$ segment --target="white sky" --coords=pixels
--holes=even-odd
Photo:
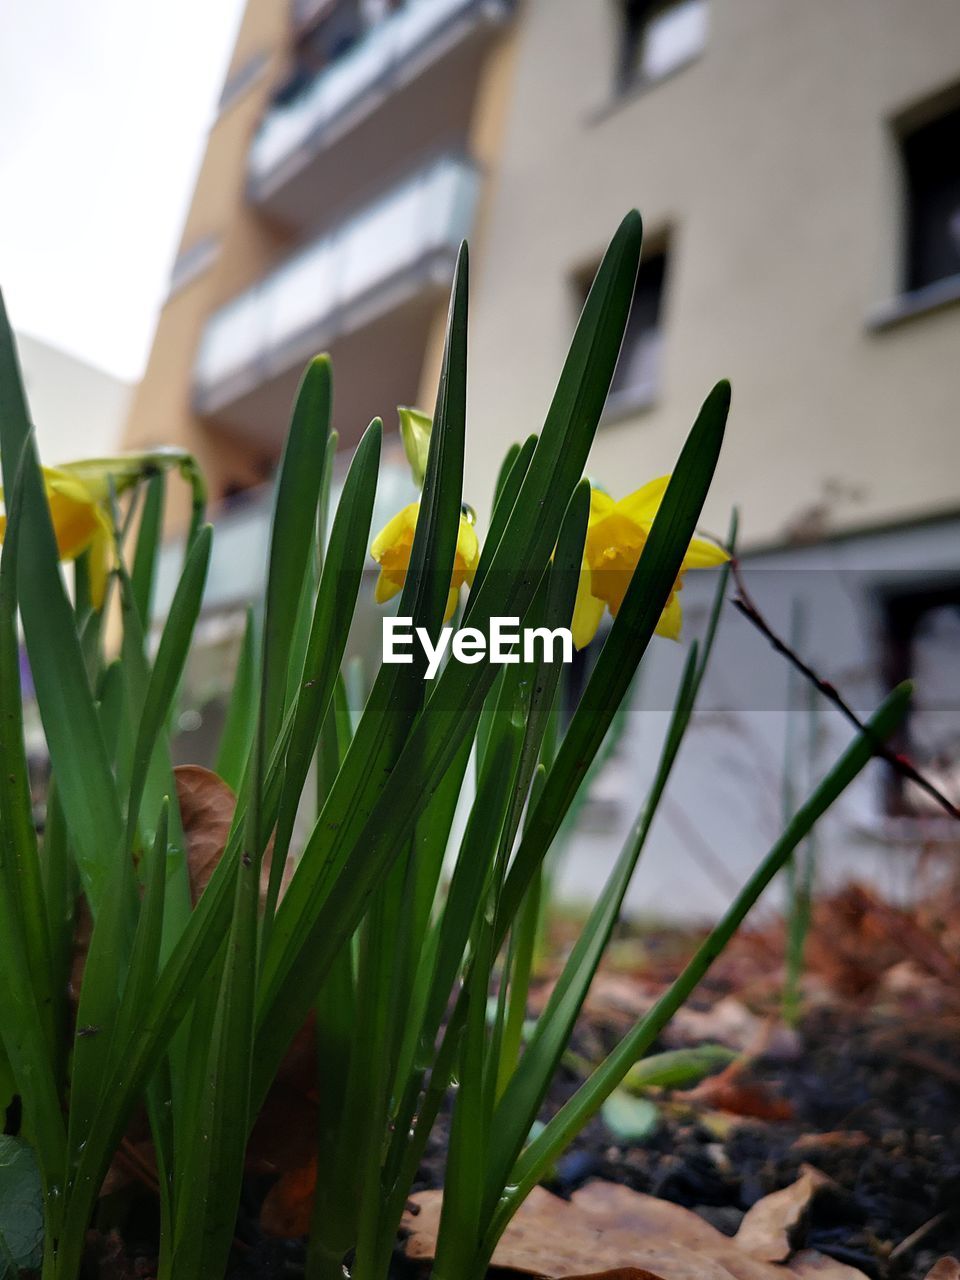
[[[129,380],[142,372],[194,181],[240,15],[240,0],[0,0],[0,282],[13,325]]]

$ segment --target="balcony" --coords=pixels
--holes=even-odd
[[[466,160],[447,155],[408,179],[303,249],[259,283],[216,312],[207,323],[194,369],[194,402],[197,412],[271,450],[281,438],[296,383],[305,361],[319,350],[334,349],[337,381],[337,424],[345,444],[356,438],[374,413],[391,415],[395,405],[415,398],[427,331],[438,300],[448,288],[459,243],[470,231],[478,186],[478,174]]]
[[[511,12],[512,0],[413,0],[369,30],[349,51],[318,72],[308,87],[292,101],[269,109],[250,148],[247,190],[251,200],[284,224],[301,229],[329,214],[336,193],[318,171],[321,156],[328,160],[324,172],[337,171],[337,189],[354,184],[358,190],[400,158],[409,163],[417,153],[464,147],[481,60],[490,38]]]

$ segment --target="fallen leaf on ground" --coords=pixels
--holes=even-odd
[[[307,1165],[285,1172],[265,1197],[260,1216],[260,1225],[268,1235],[284,1238],[305,1236],[309,1233],[312,1207],[316,1185],[316,1160]]]
[[[777,1096],[761,1082],[745,1079],[739,1074],[722,1073],[709,1078],[687,1093],[687,1098],[706,1105],[712,1109],[739,1116],[771,1121],[786,1121],[793,1117],[793,1108],[788,1101]]]
[[[621,1280],[652,1275],[667,1280],[783,1280],[792,1274],[786,1269],[755,1258],[692,1211],[613,1183],[595,1181],[578,1190],[568,1202],[537,1186],[507,1228],[493,1256],[493,1266],[515,1273],[555,1280]],[[441,1206],[441,1191],[426,1191],[414,1195],[403,1220],[406,1255],[415,1261],[434,1257]],[[864,1280],[860,1273],[845,1274],[836,1280]]]
[[[789,1270],[805,1280],[863,1280],[863,1273],[856,1268],[852,1267],[816,1250],[809,1249],[799,1251],[788,1261]]]
[[[927,1274],[926,1280],[960,1280],[960,1261],[952,1256],[946,1256],[938,1260]]]
[[[765,1262],[782,1262],[790,1256],[796,1233],[806,1215],[812,1200],[819,1190],[832,1182],[827,1176],[812,1166],[804,1165],[796,1182],[757,1201],[745,1214],[735,1238],[737,1245],[753,1257]]]
[[[800,1151],[830,1149],[856,1149],[870,1145],[870,1138],[865,1132],[858,1130],[839,1130],[820,1133],[809,1133],[801,1135],[791,1145],[793,1150]]]

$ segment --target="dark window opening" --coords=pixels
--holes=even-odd
[[[960,107],[909,134],[902,143],[907,190],[907,238],[904,285],[908,291],[918,290],[937,281],[960,274]]]
[[[707,21],[707,0],[620,0],[620,40],[616,80],[618,90],[623,91],[635,85],[655,81],[669,74],[698,55],[705,45]]]
[[[889,598],[886,603],[888,651],[886,675],[891,686],[909,677],[914,683],[914,695],[909,718],[897,745],[926,776],[953,801],[960,804],[960,582]],[[942,811],[921,789],[891,771],[888,780],[888,809],[893,815],[938,817]]]
[[[662,252],[642,260],[638,273],[630,312],[618,361],[614,372],[607,403],[608,413],[642,407],[655,399],[660,385],[663,341],[662,318],[662,300],[667,267],[667,253]],[[580,301],[585,300],[593,276],[592,272],[580,282]]]

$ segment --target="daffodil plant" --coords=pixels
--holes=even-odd
[[[318,1155],[308,1275],[386,1280],[402,1212],[440,1108],[453,1097],[436,1278],[479,1280],[509,1218],[569,1141],[650,1047],[780,867],[904,715],[906,691],[896,690],[804,803],[681,977],[544,1126],[534,1125],[609,937],[687,727],[721,612],[725,551],[695,533],[721,445],[731,393],[723,382],[709,394],[671,474],[616,503],[582,479],[627,322],[640,252],[641,219],[631,212],[616,233],[588,297],[541,431],[509,450],[484,536],[462,506],[468,288],[465,246],[455,272],[436,409],[402,426],[422,497],[370,540],[382,431],[376,419],[361,439],[329,522],[331,369],[325,356],[311,361],[301,383],[277,480],[265,599],[250,625],[217,765],[237,794],[231,830],[213,876],[193,906],[170,755],[170,723],[200,607],[212,540],[193,463],[169,452],[46,471],[40,467],[9,328],[0,313],[0,451],[5,507],[0,582],[0,1077],[21,1100],[22,1123],[14,1139],[39,1170],[45,1224],[39,1260],[44,1280],[77,1280],[103,1180],[137,1110],[150,1122],[161,1215],[160,1278],[210,1280],[224,1274],[235,1228],[247,1139],[294,1037],[310,1027],[318,1054]],[[526,1021],[540,871],[626,699],[644,653],[658,631],[676,637],[684,572],[721,565],[708,633],[690,645],[669,730],[637,822],[533,1030]],[[580,644],[591,642],[604,608],[613,618],[576,711],[564,728],[557,714],[558,665],[544,660],[501,666],[449,662],[426,684],[423,660],[380,667],[358,716],[348,710],[342,669],[369,553],[381,568],[376,594],[434,637],[460,603],[463,623],[486,632],[493,617],[519,617],[527,626],[575,626]],[[173,466],[193,482],[196,502],[178,586],[163,618],[152,605],[167,472]],[[34,827],[23,734],[19,639],[22,631],[53,773],[42,834]],[[65,1000],[77,900],[84,900],[95,922],[75,1011]],[[100,619],[115,589],[120,637],[107,651]],[[309,777],[317,802],[306,839],[294,841]],[[74,589],[68,592],[60,561],[73,561]],[[453,821],[461,797],[469,807],[465,828]]]

